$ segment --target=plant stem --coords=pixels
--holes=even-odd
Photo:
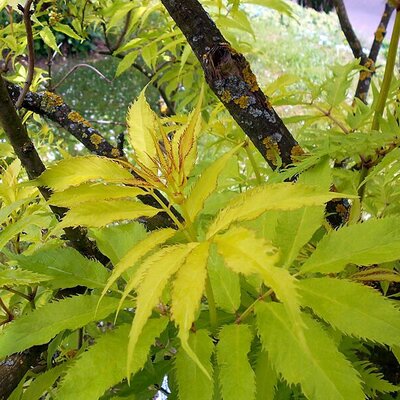
[[[235,321],[236,324],[239,324],[245,319],[253,312],[254,308],[258,302],[262,300],[273,293],[273,291],[274,290],[270,289],[268,291],[263,294],[262,294],[245,310]]]
[[[390,87],[392,79],[396,58],[400,35],[400,10],[396,10],[396,16],[388,53],[384,76],[381,89],[376,107],[371,130],[379,130],[380,119],[382,118]]]
[[[209,313],[210,319],[211,329],[214,330],[217,328],[218,324],[216,307],[215,300],[211,284],[209,278],[207,278],[206,285],[205,289],[209,308]]]

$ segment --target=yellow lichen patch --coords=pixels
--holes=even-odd
[[[91,143],[95,146],[96,150],[101,142],[102,144],[103,139],[99,134],[94,134],[90,136],[90,139]]]
[[[386,30],[383,24],[380,24],[375,34],[375,38],[378,42],[382,42],[384,38],[386,31]]]
[[[361,71],[360,74],[360,81],[364,81],[366,79],[371,77],[371,72],[369,71]]]
[[[221,98],[222,102],[227,103],[231,101],[232,99],[231,93],[227,90],[223,90],[222,95],[221,93]]]
[[[244,81],[250,86],[250,90],[253,92],[255,92],[259,90],[259,85],[258,87],[257,81],[255,76],[252,72],[248,63],[247,63],[245,67],[242,72]]]
[[[52,112],[54,111],[56,107],[60,106],[63,104],[63,100],[61,97],[54,93],[47,91],[45,91],[42,98],[41,102],[41,106],[44,110],[48,112]]]
[[[111,151],[111,155],[116,158],[119,157],[121,156],[119,155],[121,155],[119,150],[117,148],[113,148]]]
[[[238,104],[240,107],[240,108],[244,109],[248,107],[249,105],[249,96],[242,96],[234,100],[234,103]]]
[[[291,158],[294,159],[297,157],[304,155],[304,151],[303,150],[300,146],[301,145],[295,145],[291,150]]]
[[[73,122],[82,124],[88,127],[91,127],[91,124],[77,112],[73,111],[72,111],[68,114],[68,118]]]
[[[273,108],[271,103],[268,98],[267,98],[265,103],[267,108],[267,109],[272,110]]]
[[[264,146],[265,144],[266,150],[266,159],[276,166],[278,165],[278,160],[280,157],[280,150],[277,142],[271,138],[270,137],[266,137],[263,141]]]

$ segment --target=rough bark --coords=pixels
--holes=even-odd
[[[172,18],[182,31],[196,56],[200,62],[205,74],[208,84],[258,150],[273,169],[285,167],[293,163],[297,156],[305,153],[286,127],[261,90],[247,60],[232,48],[202,7],[198,0],[161,0]],[[330,201],[327,206],[327,219],[334,227],[338,227],[347,221],[349,213],[350,205],[346,198]]]
[[[90,122],[77,112],[72,110],[64,101],[61,96],[51,92],[28,92],[25,97],[21,107],[47,118],[65,129],[79,141],[92,153],[110,158],[119,158],[123,157],[123,150],[110,144],[100,133],[100,132],[91,126]],[[174,227],[175,225],[169,216],[164,211],[155,216],[146,220],[146,227],[151,230],[163,227]],[[12,102],[16,102],[22,90],[18,85],[7,82],[7,89]],[[151,195],[141,195],[137,197],[144,203],[157,208],[161,207]],[[167,200],[161,193],[157,192],[158,197],[168,206]],[[177,218],[182,221],[181,215],[173,208],[172,210]],[[44,171],[44,165],[42,165],[40,173]]]
[[[177,25],[183,32],[202,66],[209,86],[225,106],[236,121],[273,169],[285,167],[292,163],[297,155],[304,153],[269,102],[265,94],[261,91],[246,59],[232,48],[197,0],[186,0],[182,1],[170,0],[162,0],[162,2]]]
[[[8,399],[10,395],[27,372],[34,366],[38,364],[41,358],[41,353],[45,350],[46,346],[35,346],[21,353],[17,353],[10,356],[0,362],[0,400],[4,400]]]

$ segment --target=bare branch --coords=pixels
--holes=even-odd
[[[355,95],[355,97],[361,99],[365,104],[370,86],[372,77],[375,72],[375,66],[379,52],[381,48],[383,40],[386,34],[387,27],[394,10],[394,8],[387,2],[380,22],[374,36],[374,40],[367,60],[365,65],[363,65],[369,69],[366,71],[361,71],[360,76]]]
[[[81,68],[87,68],[92,70],[103,79],[109,83],[110,83],[111,85],[112,81],[102,74],[99,70],[92,66],[88,64],[82,63],[78,64],[77,64],[68,71],[65,75],[57,84],[52,87],[52,91],[55,91],[68,77],[78,69]]]
[[[34,66],[35,62],[34,57],[34,52],[33,37],[31,19],[31,13],[30,9],[33,2],[33,0],[27,0],[24,7],[20,6],[19,5],[19,9],[23,12],[23,18],[25,26],[27,39],[28,57],[28,68],[27,77],[24,86],[16,103],[15,108],[19,109],[22,105],[23,100],[29,90],[31,84],[33,79],[34,71]]]
[[[365,61],[366,61],[367,57],[363,50],[362,46],[356,34],[355,33],[351,23],[348,16],[346,8],[344,4],[343,0],[333,0],[334,5],[337,13],[342,30],[347,40],[355,58],[361,58],[361,65],[364,65]]]

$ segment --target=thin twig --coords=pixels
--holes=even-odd
[[[34,57],[34,52],[33,37],[31,19],[31,15],[30,8],[34,0],[27,0],[24,7],[19,5],[17,8],[23,12],[23,18],[25,26],[27,39],[28,57],[28,68],[27,77],[22,91],[15,105],[16,109],[20,108],[25,97],[29,89],[33,79],[34,73],[34,66],[35,62]]]
[[[334,117],[332,115],[330,110],[328,111],[327,111],[315,104],[311,103],[310,105],[315,108],[337,125],[344,133],[349,134],[350,132],[341,122]]]
[[[8,286],[3,286],[2,288],[5,290],[15,294],[25,299],[30,302],[32,297],[26,294],[16,290]]]
[[[79,64],[77,64],[69,70],[66,74],[57,84],[52,87],[53,91],[57,89],[69,76],[79,68],[88,68],[92,70],[103,79],[107,81],[110,85],[113,82],[110,80],[102,74],[99,70],[92,66],[88,64],[82,63]]]
[[[131,18],[132,10],[131,11],[130,9],[125,18],[125,23],[122,31],[117,41],[113,47],[114,51],[119,48],[127,33],[129,26]]]
[[[2,308],[6,314],[8,318],[6,322],[7,322],[11,321],[14,317],[13,313],[11,311],[5,304],[1,298],[0,296],[0,308]],[[3,322],[4,324],[4,321]]]
[[[348,16],[343,0],[334,0],[333,2],[337,13],[342,30],[347,40],[355,58],[361,58],[361,64],[364,64],[363,60],[366,60],[367,57],[363,50],[362,46],[357,36],[354,31]]]

